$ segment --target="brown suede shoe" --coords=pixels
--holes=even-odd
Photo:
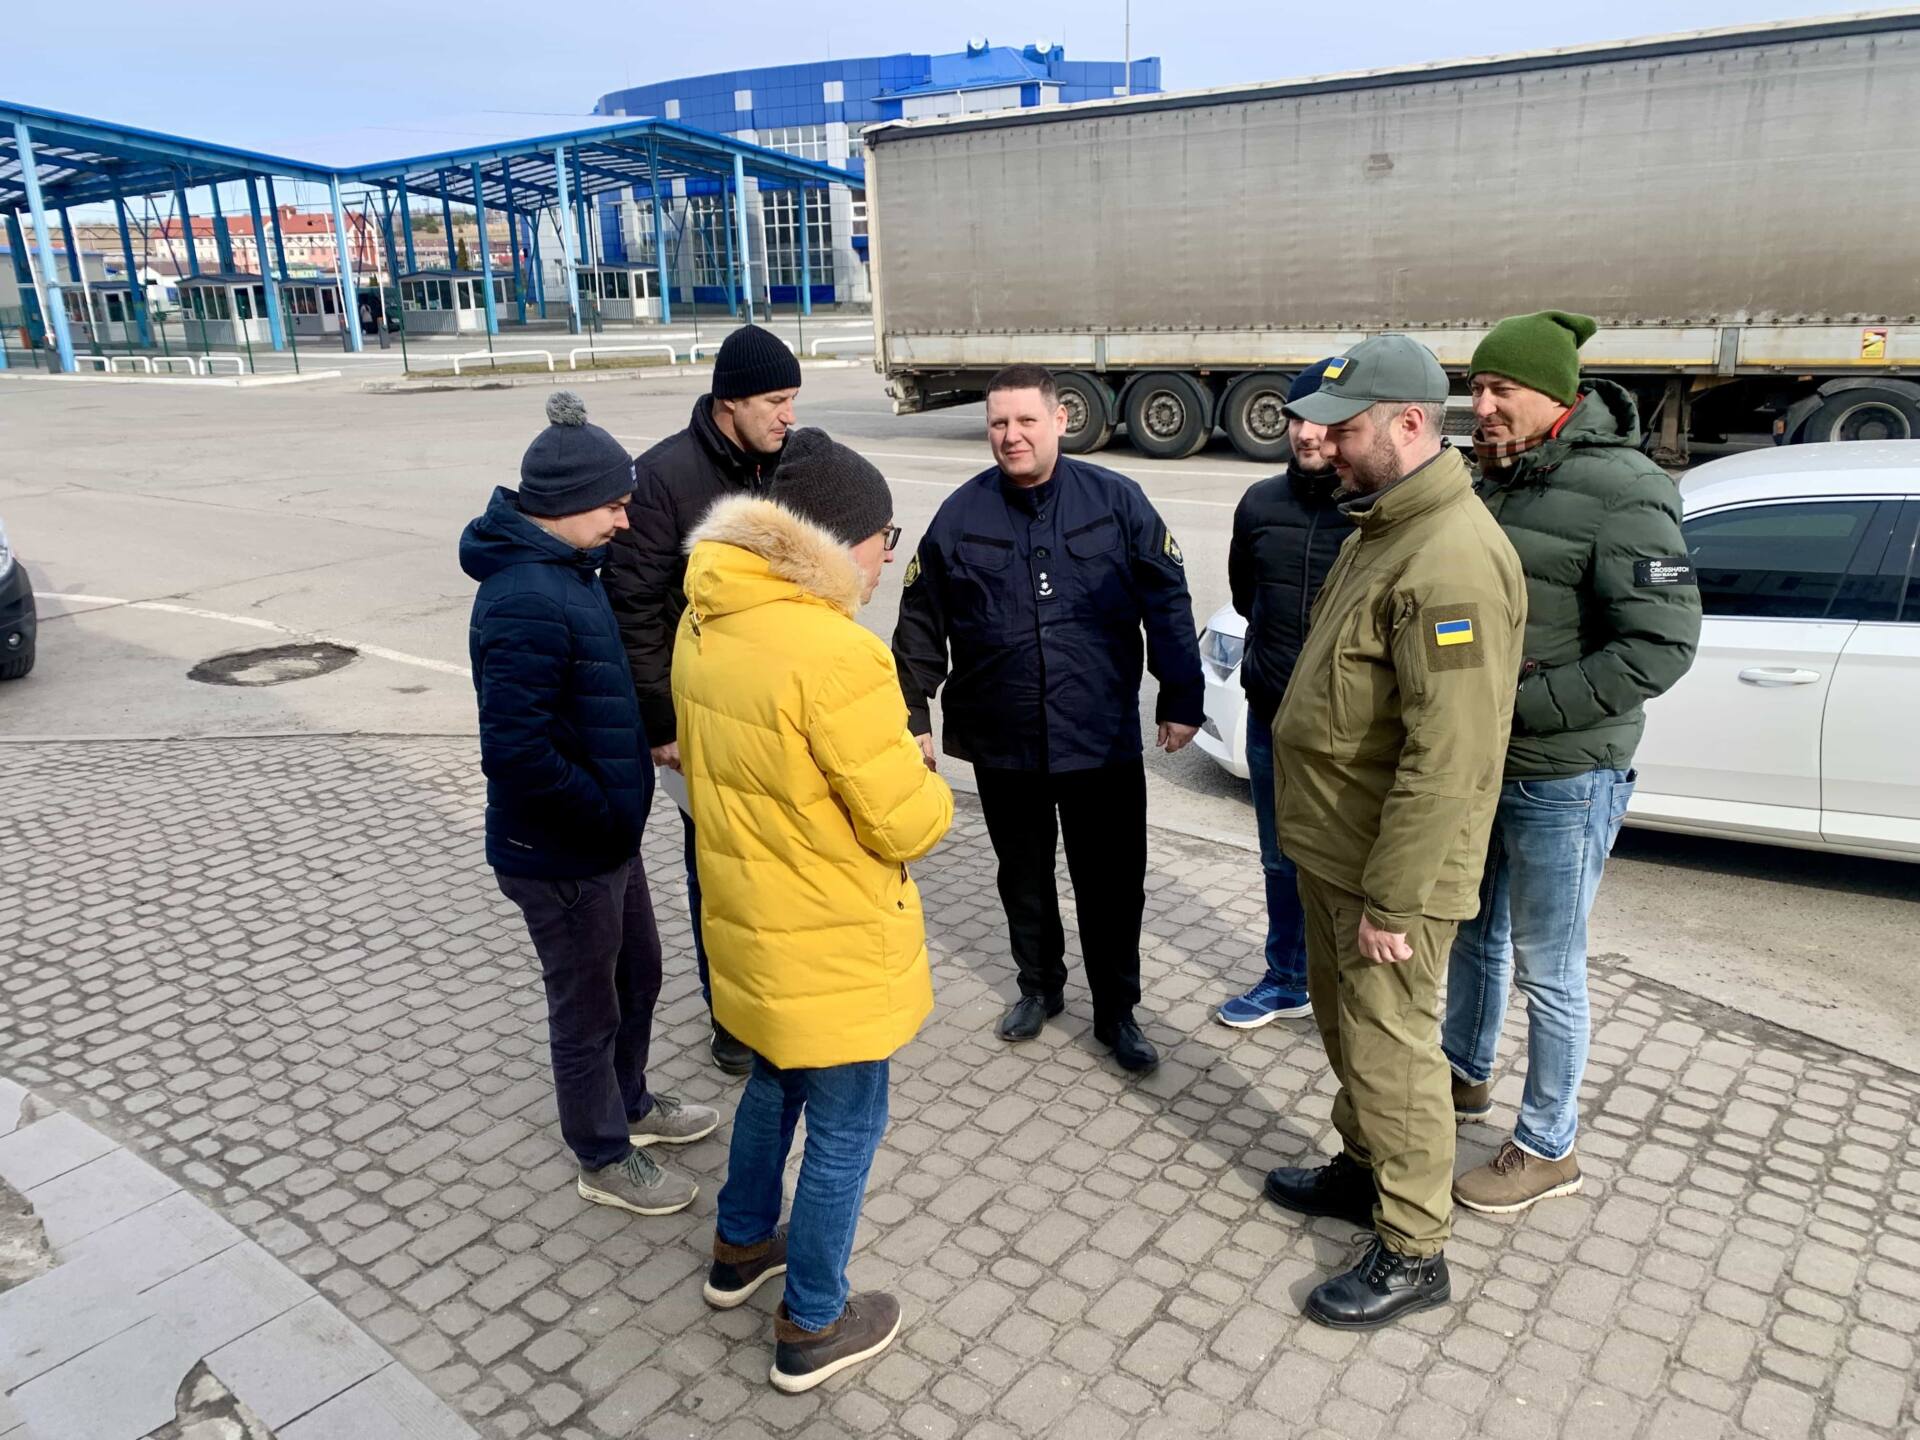
[[[766,1280],[785,1273],[787,1269],[787,1229],[783,1225],[770,1239],[751,1246],[731,1245],[715,1237],[713,1260],[702,1293],[711,1307],[724,1310],[735,1308],[747,1301]]]
[[[882,1291],[850,1295],[840,1317],[822,1332],[807,1331],[790,1320],[783,1301],[775,1317],[776,1354],[770,1377],[776,1389],[789,1394],[805,1392],[837,1373],[882,1352],[891,1344],[899,1329],[901,1316],[898,1300]]]
[[[1582,1187],[1582,1178],[1574,1151],[1557,1161],[1544,1160],[1525,1151],[1509,1139],[1491,1162],[1457,1176],[1453,1186],[1453,1198],[1460,1204],[1479,1213],[1506,1214],[1526,1209],[1541,1200],[1572,1194]]]
[[[1472,1084],[1456,1073],[1451,1076],[1451,1091],[1456,1125],[1484,1118],[1492,1112],[1493,1107],[1491,1098],[1492,1080],[1478,1084]]]

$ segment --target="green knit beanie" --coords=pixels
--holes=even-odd
[[[1578,348],[1598,330],[1597,322],[1589,316],[1559,311],[1545,311],[1502,319],[1477,346],[1470,362],[1469,375],[1489,372],[1505,376],[1571,407],[1577,401],[1579,388]]]

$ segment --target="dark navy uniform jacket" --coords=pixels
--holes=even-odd
[[[1191,607],[1179,546],[1138,485],[1123,475],[1062,455],[1046,485],[1022,490],[991,468],[961,486],[942,504],[907,571],[893,648],[914,734],[930,733],[929,702],[943,685],[944,751],[979,766],[1038,771],[1082,770],[1125,762],[1142,754],[1139,696],[1143,660],[1161,684],[1155,720],[1197,726],[1203,721],[1203,684]]]

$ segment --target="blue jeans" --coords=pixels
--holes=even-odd
[[[1514,1139],[1522,1149],[1543,1159],[1558,1160],[1573,1150],[1578,1126],[1578,1094],[1588,1054],[1590,1026],[1587,980],[1588,916],[1634,787],[1634,774],[1604,768],[1570,777],[1509,782],[1502,785],[1481,886],[1479,915],[1461,926],[1451,953],[1442,1046],[1454,1072],[1473,1084],[1490,1080],[1512,980],[1528,1000],[1527,1073]]]
[[[734,1118],[727,1179],[718,1195],[716,1229],[721,1242],[752,1247],[772,1237],[778,1227],[783,1177],[797,1122],[805,1110],[807,1134],[789,1222],[785,1302],[789,1318],[806,1330],[824,1330],[840,1317],[848,1294],[846,1271],[870,1168],[888,1120],[888,1060],[812,1069],[780,1069],[756,1054]]]
[[[1268,926],[1265,956],[1268,982],[1297,996],[1307,991],[1306,917],[1299,898],[1295,866],[1282,854],[1277,841],[1275,815],[1275,770],[1270,729],[1250,714],[1246,742],[1246,753],[1265,884]]]
[[[696,861],[696,840],[694,823],[689,813],[680,811],[683,830],[683,852],[687,881],[687,891],[692,935],[698,974],[704,999],[710,1012],[712,1007],[709,962],[704,945],[701,907],[702,899]]]

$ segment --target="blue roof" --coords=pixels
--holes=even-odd
[[[880,98],[892,98],[925,93],[938,93],[1055,80],[1045,61],[1009,47],[989,47],[984,50],[932,56],[930,77],[915,84],[879,91]],[[1057,50],[1048,53],[1059,55]]]

